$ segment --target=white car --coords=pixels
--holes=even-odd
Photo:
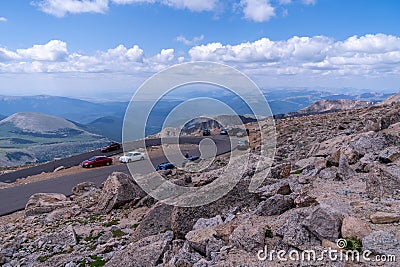
[[[132,151],[134,152],[129,152],[125,154],[126,155],[120,157],[119,160],[122,163],[129,163],[135,161],[144,160],[145,158],[145,154],[141,152],[140,152]]]

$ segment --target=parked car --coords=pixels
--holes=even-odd
[[[211,131],[208,129],[203,129],[203,136],[210,136],[211,135]]]
[[[108,152],[117,150],[121,149],[121,144],[116,142],[112,142],[114,143],[110,143],[109,145],[102,148],[101,147],[101,152],[105,153]]]
[[[173,169],[175,168],[175,165],[169,162],[167,162],[159,164],[156,168],[156,171],[164,170]]]
[[[239,140],[237,145],[237,149],[242,150],[247,150],[250,146],[249,147],[249,142],[246,140]]]
[[[220,132],[220,135],[228,135],[228,129],[224,129],[226,128],[222,129]]]
[[[102,166],[107,166],[112,165],[113,160],[112,159],[112,158],[104,156],[95,156],[91,158],[82,162],[81,165],[82,167],[86,168],[90,168]]]
[[[135,161],[144,160],[145,158],[145,154],[141,152],[132,151],[127,153],[123,156],[120,157],[119,160],[122,163],[129,163]]]
[[[198,163],[203,159],[198,156],[192,156],[190,157],[185,159],[182,163],[182,166],[183,168],[186,164],[191,163]]]

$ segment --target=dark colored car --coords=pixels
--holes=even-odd
[[[208,129],[203,129],[203,136],[210,136],[211,135],[211,131]]]
[[[175,168],[174,164],[173,164],[169,162],[167,162],[159,164],[156,168],[156,171],[164,170],[173,169]]]
[[[121,149],[121,144],[116,142],[114,142],[110,144],[109,145],[102,148],[101,147],[101,152],[103,152],[103,153],[117,150]]]
[[[228,135],[228,130],[227,129],[223,129],[220,131],[220,135]]]
[[[190,162],[197,163],[198,163],[203,159],[198,156],[192,156],[188,158],[187,158],[183,161],[182,166],[183,167]]]
[[[91,158],[82,162],[81,165],[82,167],[86,168],[90,168],[103,166],[107,166],[112,165],[113,159],[105,156],[95,156]]]

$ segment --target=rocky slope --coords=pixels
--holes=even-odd
[[[399,266],[400,249],[400,103],[376,106],[277,121],[278,148],[271,172],[262,174],[266,177],[263,186],[251,194],[247,189],[256,163],[259,136],[251,131],[251,162],[242,178],[232,191],[216,202],[197,208],[181,208],[164,205],[147,196],[137,185],[131,177],[120,173],[115,173],[108,178],[101,190],[92,184],[84,183],[74,188],[72,197],[56,194],[37,194],[31,197],[24,212],[0,218],[0,264],[7,266],[149,266],[393,266]],[[339,250],[336,242],[340,237],[348,244],[343,250],[371,251],[370,259],[375,259],[376,255],[397,256],[397,262],[380,263],[376,262],[331,260],[327,257],[314,261],[279,260],[275,254],[272,261],[257,258],[257,253],[267,247],[269,251],[285,250],[292,255],[315,249],[318,257],[327,248]],[[162,174],[176,184],[195,187],[208,184],[220,175],[228,160],[227,156],[222,156],[215,162],[214,167],[202,174],[190,175],[177,171],[169,171]]]

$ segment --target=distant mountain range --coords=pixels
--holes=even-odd
[[[109,142],[109,139],[97,134],[91,133],[77,124],[63,118],[39,113],[16,113],[0,121],[0,166],[10,166],[23,164],[49,161],[55,158],[60,158],[82,153],[102,146]]]
[[[38,95],[40,96],[0,96],[0,120],[4,120],[0,124],[0,164],[12,160],[19,162],[42,161],[50,159],[54,156],[59,157],[99,146],[110,140],[121,141],[123,120],[129,102],[118,102],[96,103],[83,100],[56,96]],[[335,100],[339,99],[375,102],[381,101],[394,94],[369,93],[351,94],[335,94],[324,91],[301,89],[279,89],[275,90],[266,90],[264,93],[274,114],[284,114],[297,111],[305,108],[320,100]],[[173,109],[186,100],[198,97],[213,97],[232,107],[236,113],[240,115],[251,114],[250,108],[235,94],[221,94],[211,93],[203,96],[200,92],[195,91],[188,94],[170,96],[158,102],[149,116],[146,127],[146,135],[152,135],[161,131],[163,123],[168,115]],[[212,108],[194,103],[192,108],[203,111],[204,115],[209,114]],[[308,109],[332,109],[332,103],[327,101],[326,105],[312,106]],[[174,119],[178,122],[184,120],[186,116],[179,117],[179,113]],[[50,145],[58,147],[52,150],[58,153],[51,153]],[[134,103],[139,106],[145,103]],[[79,148],[78,143],[82,143]]]

